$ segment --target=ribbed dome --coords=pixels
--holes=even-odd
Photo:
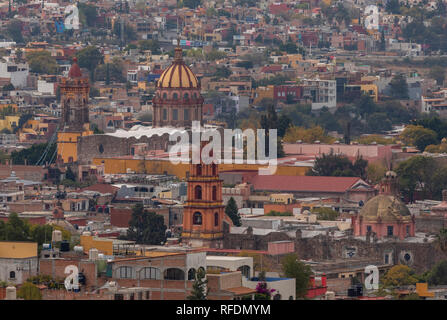
[[[161,75],[156,87],[160,88],[198,88],[199,84],[196,77],[189,67],[185,65],[182,56],[182,49],[178,47],[175,50],[175,57],[172,65],[167,68]]]
[[[380,194],[368,200],[360,212],[360,216],[362,216],[364,220],[369,221],[377,221],[379,217],[384,222],[409,221],[411,220],[411,214],[409,210],[403,202],[399,199],[392,195]]]

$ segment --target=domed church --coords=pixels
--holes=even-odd
[[[402,240],[408,237],[413,237],[415,234],[415,218],[411,214],[409,210],[403,202],[399,199],[398,180],[396,173],[392,171],[388,171],[380,184],[379,194],[367,201],[358,214],[352,218],[352,224],[355,236],[365,236],[369,233],[375,233],[378,239],[390,237],[397,237]]]
[[[153,100],[153,127],[162,127],[166,126],[173,127],[182,127],[186,128],[191,126],[192,121],[202,121],[202,109],[204,100],[200,93],[201,89],[200,84],[197,78],[190,68],[185,64],[181,47],[178,45],[175,49],[174,60],[172,64],[162,73],[157,83],[157,88],[155,96]]]

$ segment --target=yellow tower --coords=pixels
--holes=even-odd
[[[79,137],[94,134],[89,128],[89,111],[88,107],[89,87],[88,77],[83,76],[75,57],[73,63],[68,73],[68,77],[61,80],[60,87],[62,112],[57,139],[57,163],[72,163],[77,161],[77,145]]]

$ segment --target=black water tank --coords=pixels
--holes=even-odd
[[[353,288],[348,288],[348,297],[355,297],[356,295],[356,290]]]
[[[60,247],[60,251],[62,252],[66,252],[70,251],[70,245],[68,241],[67,240],[63,240],[61,243]]]
[[[357,284],[356,287],[356,293],[358,297],[363,296],[363,286],[361,284]]]
[[[79,284],[85,285],[86,283],[86,279],[85,275],[81,272],[79,272],[78,275],[78,280]]]

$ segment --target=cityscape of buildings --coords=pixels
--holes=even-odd
[[[249,0],[164,0],[30,1],[8,0],[0,3],[0,300],[447,300],[447,14],[447,1],[351,0],[299,0],[295,1]],[[265,136],[277,134],[276,167],[271,174],[262,173],[266,165],[259,162],[173,162],[171,156],[176,134],[194,135],[193,123],[198,123],[202,132],[221,133],[227,130],[265,129]],[[226,149],[222,140],[222,153],[249,155],[248,143]],[[202,140],[198,149],[204,155],[207,146]],[[260,145],[257,136],[257,149],[273,147]],[[192,155],[194,148],[180,155]]]

